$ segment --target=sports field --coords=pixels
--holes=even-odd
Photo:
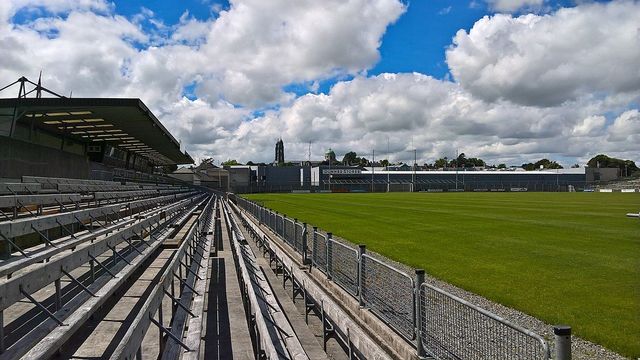
[[[320,227],[353,242],[366,244],[367,248],[414,267],[423,268],[431,275],[498,302],[535,316],[551,324],[564,323],[571,325],[575,334],[633,358],[640,357],[640,220],[625,217],[626,212],[640,212],[640,194],[603,193],[381,193],[377,194],[257,194],[245,196],[287,215]]]

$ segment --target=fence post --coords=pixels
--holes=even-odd
[[[287,216],[284,214],[283,213],[282,220],[282,236],[284,239],[286,234],[285,230],[285,227]]]
[[[281,219],[281,234],[280,234],[282,238],[286,241],[285,234],[285,224],[286,214],[282,214]]]
[[[326,250],[326,256],[325,260],[326,266],[326,273],[329,280],[331,279],[331,270],[330,272],[331,267],[330,258],[331,250],[330,250],[332,239],[332,233],[328,231],[327,235]]]
[[[313,228],[313,232],[311,250],[311,267],[313,267],[317,261],[317,256],[316,252],[317,246],[317,228],[315,225]]]
[[[571,360],[571,327],[566,325],[554,325],[553,329],[555,337],[555,348],[556,360]]]
[[[305,264],[309,263],[307,254],[308,250],[308,232],[307,223],[303,221],[302,240],[302,248],[303,264]]]
[[[296,251],[300,251],[299,250],[297,246],[297,227],[298,221],[297,223],[297,218],[294,218],[293,227],[293,246]]]
[[[415,269],[414,298],[414,317],[416,340],[416,344],[417,354],[420,359],[426,356],[426,353],[422,343],[422,318],[420,310],[421,304],[420,297],[420,293],[421,285],[425,279],[425,271],[422,269]]]
[[[364,262],[363,256],[366,251],[366,247],[363,243],[358,246],[358,280],[357,278],[358,284],[358,294],[359,306],[363,309],[365,306],[363,295],[363,273],[365,270],[363,260]]]

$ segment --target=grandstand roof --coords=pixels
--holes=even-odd
[[[189,164],[194,162],[187,152],[181,150],[180,143],[175,139],[141,100],[136,98],[11,98],[9,99],[0,99],[0,109],[15,111],[19,122],[31,124],[35,127],[89,144],[98,144],[107,143],[146,158],[155,165]]]

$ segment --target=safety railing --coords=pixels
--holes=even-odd
[[[415,339],[415,319],[414,315],[415,303],[415,280],[406,273],[366,253],[362,253],[360,259],[361,271],[361,302],[368,307],[381,318],[391,325],[404,337],[409,340]]]
[[[419,269],[413,274],[399,268],[379,255],[368,254],[363,244],[359,248],[333,238],[332,233],[323,233],[314,226],[308,245],[306,241],[298,248],[296,238],[292,242],[285,224],[291,221],[286,217],[245,199],[237,197],[237,204],[278,235],[304,258],[309,251],[311,265],[324,274],[358,300],[361,306],[367,308],[397,333],[415,346],[419,356],[429,355],[437,359],[549,359],[548,345],[540,336],[424,282],[424,271]]]
[[[420,287],[420,300],[421,336],[419,340],[431,355],[440,359],[548,359],[549,351],[546,342],[538,335],[528,330],[511,323],[500,317],[429,284],[423,283]]]
[[[289,242],[289,245],[294,246],[295,238],[295,224],[294,220],[290,219],[285,217],[283,217],[283,237],[288,244]]]
[[[327,264],[328,242],[331,236],[331,232],[325,235],[317,231],[317,227],[313,228],[312,246],[311,255],[312,265],[314,266],[322,272],[327,274]]]
[[[329,238],[327,245],[327,275],[337,284],[354,296],[358,296],[360,285],[358,279],[359,263],[358,250],[352,247]]]

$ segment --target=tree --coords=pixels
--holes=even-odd
[[[477,158],[473,157],[475,158],[470,158],[466,159],[466,167],[482,167],[486,165],[485,161],[481,159]]]
[[[364,157],[361,158],[356,158],[360,160],[359,161],[358,165],[363,167],[366,166],[371,166],[371,162]]]
[[[384,167],[390,166],[389,165],[389,161],[386,159],[384,159],[380,161],[380,165]]]
[[[599,154],[588,161],[587,165],[594,168],[598,167],[605,168],[619,168],[623,175],[630,175],[640,170],[636,165],[634,161],[630,160],[625,160],[616,158],[612,158],[608,156],[603,154]]]
[[[239,165],[243,165],[239,163],[238,164],[237,160],[233,159],[234,160],[230,159],[222,163],[223,166],[228,166]]]
[[[457,158],[458,159],[453,160],[452,162],[455,167],[465,167],[467,162],[467,161],[466,157],[464,153],[460,153]]]
[[[351,165],[357,164],[359,162],[356,153],[352,151],[350,151],[345,154],[342,161],[344,165],[350,166]]]
[[[549,160],[545,158],[540,160],[535,163],[530,163],[522,164],[522,168],[528,171],[531,171],[541,169],[539,168],[546,169],[563,169],[563,167],[555,161],[553,161]]]
[[[434,167],[437,168],[443,168],[447,166],[447,158],[445,157],[446,158],[441,158],[436,160],[434,163]]]
[[[545,158],[546,159],[542,159],[535,163],[535,168],[540,168],[540,166],[545,169],[562,169],[563,167],[555,161],[551,161]]]
[[[498,165],[497,168],[500,169],[505,169],[507,168],[506,164],[502,163]]]
[[[572,165],[571,168],[580,168],[580,165],[576,163],[577,164]]]

